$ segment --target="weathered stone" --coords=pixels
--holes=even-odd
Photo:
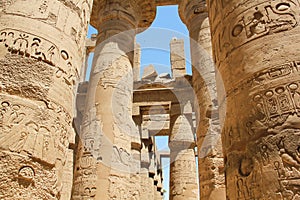
[[[172,81],[172,79],[169,73],[162,73],[161,75],[160,73],[154,81],[155,82],[167,83]]]
[[[299,54],[300,32],[299,21],[300,6],[298,1],[264,0],[252,1],[239,0],[222,2],[208,1],[214,57],[219,73],[222,78],[225,90],[218,94],[221,111],[220,119],[225,123],[222,131],[223,149],[225,160],[225,164],[227,199],[299,199],[300,164],[299,149],[300,140],[299,133],[299,125],[300,119],[298,114],[299,110],[298,102],[299,92]]]
[[[236,200],[257,199],[300,200],[300,143],[300,81],[299,43],[300,5],[298,0],[230,0],[216,1],[194,0],[157,0],[153,1],[135,0],[94,0],[91,23],[100,33],[86,40],[86,33],[90,18],[92,0],[0,0],[0,199],[99,200],[129,200],[136,199],[159,200],[163,196],[161,158],[170,156],[170,199],[197,199],[198,189],[196,173],[194,132],[196,128],[201,200],[224,199]],[[173,39],[170,43],[172,80],[168,74],[158,75],[153,66],[146,68],[141,82],[139,77],[141,48],[135,42],[135,35],[149,27],[155,18],[156,6],[179,5],[179,13],[190,32],[193,76],[186,75],[183,39]],[[169,136],[170,151],[158,152],[155,142],[155,136]],[[96,53],[89,82],[85,82],[87,61],[91,52]],[[74,104],[77,85],[76,111]],[[226,175],[226,195],[225,190],[224,171]],[[216,70],[212,61],[212,49]],[[79,134],[75,140],[75,131]],[[224,167],[222,150],[225,158]]]
[[[198,186],[197,181],[195,153],[194,150],[195,145],[195,141],[193,132],[193,128],[191,125],[192,120],[191,113],[187,114],[186,110],[182,110],[184,114],[178,115],[180,116],[175,115],[171,117],[171,125],[172,129],[169,140],[170,156],[170,200],[178,200],[191,199],[198,200]],[[183,104],[187,105],[191,103],[188,102]],[[189,106],[185,106],[186,108]]]
[[[173,78],[182,77],[186,74],[186,69],[184,45],[184,40],[182,39],[173,38],[171,41],[170,45],[170,49],[171,55],[170,54],[171,64],[172,76]]]
[[[68,2],[57,0],[39,1],[19,0],[9,1],[0,1],[0,109],[0,145],[1,153],[0,166],[1,170],[0,181],[0,200],[23,199],[53,199],[70,198],[72,185],[73,151],[69,147],[73,148],[75,141],[75,133],[72,125],[73,113],[74,89],[82,67],[84,43],[91,12],[91,1],[72,1]],[[68,176],[68,180],[63,179]]]
[[[141,49],[140,44],[135,43],[134,51],[134,55],[133,72],[133,79],[136,83],[136,81],[140,81],[140,75],[141,59]]]
[[[195,109],[197,125],[197,134],[198,166],[200,189],[200,196],[201,200],[211,199],[217,192],[219,195],[218,199],[226,199],[225,188],[225,180],[223,172],[223,159],[219,118],[218,111],[217,90],[216,92],[215,69],[212,59],[212,52],[209,21],[205,0],[192,0],[190,1],[184,0],[180,2],[179,11],[181,17],[183,21],[187,26],[189,30],[191,41],[190,39],[193,79],[193,87],[196,95],[195,102]]]
[[[142,80],[143,81],[154,81],[158,75],[158,73],[156,71],[154,66],[152,65],[148,65],[150,66],[145,67],[143,71]]]
[[[116,1],[110,2],[102,0],[94,1],[93,14],[91,20],[92,24],[98,29],[97,46],[95,49],[93,65],[87,93],[85,112],[83,119],[82,129],[80,134],[81,144],[78,148],[74,185],[77,189],[73,193],[73,199],[80,199],[84,198],[95,199],[140,199],[139,162],[141,143],[140,136],[137,128],[132,119],[132,103],[133,79],[132,64],[134,60],[134,38],[138,28],[146,27],[151,23],[152,17],[150,16],[155,16],[155,9],[152,13],[152,4],[146,4],[145,2],[127,1]],[[85,172],[87,168],[90,172],[86,175]],[[138,12],[144,9],[148,12]],[[82,162],[87,163],[82,166]]]

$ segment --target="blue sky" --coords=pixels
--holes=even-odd
[[[142,51],[141,62],[141,75],[144,67],[150,65],[148,64],[153,64],[159,74],[167,72],[167,73],[171,73],[170,62],[170,47],[169,45],[172,38],[174,37],[185,40],[185,48],[187,71],[188,74],[191,74],[190,57],[189,42],[188,31],[186,27],[182,22],[178,14],[178,6],[165,6],[161,7],[157,7],[157,14],[155,19],[150,28],[143,32],[137,35],[136,40],[141,46]],[[164,183],[164,189],[167,191],[164,199],[167,200],[169,199],[169,159],[163,159]],[[168,149],[168,141],[167,137],[157,137],[156,141],[158,148],[164,150]],[[93,33],[98,32],[90,26],[88,34],[88,38]],[[92,56],[90,56],[89,61],[90,66],[92,61]]]
[[[171,73],[170,60],[170,42],[173,37],[185,40],[185,49],[187,69],[187,73],[191,74],[190,60],[189,41],[188,31],[186,27],[182,22],[178,14],[178,6],[165,6],[157,8],[157,14],[155,19],[150,28],[143,32],[137,35],[136,40],[140,45],[142,49],[141,64],[141,74],[144,67],[150,65],[148,64],[153,64],[159,74],[166,72]],[[162,163],[164,180],[163,184],[166,191],[165,196],[165,200],[169,199],[169,159],[164,158]],[[168,137],[156,137],[156,143],[159,149],[168,149]]]
[[[141,64],[141,75],[144,67],[153,64],[159,74],[166,72],[171,73],[170,66],[170,47],[169,45],[172,38],[174,37],[185,40],[185,49],[186,59],[187,73],[191,75],[190,57],[189,42],[189,38],[188,31],[186,27],[182,22],[178,14],[178,6],[158,6],[157,11],[156,17],[150,28],[145,31],[141,33],[136,36],[136,41],[140,44],[142,49]],[[98,32],[91,26],[88,33],[88,37],[90,37],[92,33]]]
[[[170,72],[170,42],[173,37],[179,38],[185,40],[185,52],[187,59],[187,73],[191,74],[190,60],[189,41],[188,31],[186,27],[182,22],[178,14],[178,6],[163,6],[161,7],[157,7],[157,14],[155,19],[150,28],[143,32],[137,35],[136,40],[141,45],[142,49],[141,72],[144,67],[150,64],[154,65],[159,74],[165,72]]]

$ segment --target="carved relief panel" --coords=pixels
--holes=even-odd
[[[30,157],[43,161],[49,165],[54,166],[57,158],[58,159],[65,162],[66,150],[69,145],[69,138],[71,133],[71,121],[69,116],[62,108],[56,107],[58,108],[49,109],[44,105],[26,104],[20,99],[13,99],[2,96],[0,96],[0,107],[1,111],[0,118],[0,127],[2,131],[0,138],[1,149],[7,150],[18,153],[26,154]]]
[[[0,154],[0,197],[2,200],[21,199],[31,199],[36,200],[43,199],[56,200],[60,198],[61,187],[58,183],[58,178],[55,169],[50,167],[44,166],[32,160],[19,155],[13,154],[9,154],[2,152]]]
[[[90,1],[86,0],[74,1],[61,1],[39,0],[29,1],[14,0],[6,1],[2,0],[0,6],[5,14],[12,15],[17,15],[27,17],[33,19],[40,20],[52,26],[72,38],[74,42],[76,42],[79,48],[82,47],[87,29],[87,27],[89,20],[89,16],[91,9]],[[27,6],[30,4],[32,6]],[[81,28],[84,27],[84,29]]]
[[[213,29],[212,34],[214,38],[218,38],[218,42],[214,42],[214,55],[217,62],[223,61],[232,51],[254,40],[264,36],[286,31],[293,29],[299,25],[299,4],[298,0],[270,1],[262,1],[258,3],[254,1],[245,1],[230,2],[231,7],[223,10],[222,12],[226,21],[232,21],[226,26],[219,21],[214,19],[214,15],[211,16],[211,22],[213,25]],[[217,9],[221,7],[216,4],[217,0],[211,0],[209,5],[212,10]],[[239,8],[240,11],[243,5],[246,9],[237,16],[233,14],[235,9]],[[217,12],[212,12],[217,16],[222,16]],[[226,6],[226,3],[222,4]]]
[[[227,116],[226,126],[223,130],[225,150],[228,156],[226,166],[227,174],[231,174],[230,178],[227,177],[229,196],[230,199],[263,199],[267,198],[278,199],[296,199],[300,197],[299,189],[300,171],[299,153],[300,141],[299,135],[300,123],[299,107],[298,103],[299,93],[299,61],[288,62],[288,63],[266,69],[258,72],[248,79],[243,81],[239,86],[229,91],[227,102],[230,106],[234,102],[249,102],[250,109],[246,111],[242,109],[237,110]],[[234,120],[233,115],[240,116],[238,121]],[[265,184],[264,180],[268,180],[271,184]],[[232,188],[237,188],[233,193]],[[234,180],[231,175],[235,175]]]
[[[73,86],[75,83],[75,81],[79,76],[77,68],[73,63],[73,59],[74,55],[69,54],[66,50],[60,47],[46,39],[29,33],[17,30],[11,29],[5,29],[0,31],[0,45],[4,45],[6,47],[7,51],[13,54],[17,54],[21,55],[25,57],[36,59],[40,61],[44,62],[54,67],[56,72],[56,77],[59,78],[68,85]]]

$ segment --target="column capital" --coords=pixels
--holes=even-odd
[[[184,24],[186,24],[188,28],[190,27],[195,19],[199,20],[199,17],[205,19],[208,15],[207,11],[207,7],[206,0],[182,0],[179,4],[179,13],[180,17]]]
[[[118,31],[124,31],[130,29],[136,29],[138,28],[143,29],[149,27],[155,18],[156,12],[156,5],[154,1],[148,0],[129,0],[125,1],[121,0],[94,0],[93,8],[92,12],[91,21],[91,25],[97,29],[101,29],[109,27],[113,29],[113,25],[118,26]],[[104,25],[108,23],[108,27]]]
[[[195,144],[195,141],[191,125],[189,121],[185,115],[179,115],[175,121],[174,125],[173,126],[172,131],[170,135],[169,142],[169,148],[174,151],[178,151],[186,149],[194,148]]]

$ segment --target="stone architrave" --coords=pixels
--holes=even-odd
[[[91,9],[91,0],[62,1],[58,0],[5,0],[0,3],[0,139],[0,200],[23,199],[38,200],[42,199],[55,200],[70,196],[71,181],[64,181],[62,176],[73,170],[72,158],[73,150],[67,149],[75,145],[75,133],[72,126],[75,90],[75,84],[79,76],[81,69],[84,55],[82,50],[84,46]]]
[[[140,181],[131,182],[131,178],[137,179],[137,172],[132,172],[133,162],[136,162],[136,154],[140,155],[141,141],[138,130],[132,118],[133,71],[132,70],[135,34],[139,32],[138,28],[147,28],[153,20],[155,16],[155,5],[147,1],[135,1],[131,0],[127,1],[119,0],[114,1],[96,0],[93,6],[93,14],[91,19],[91,23],[98,31],[97,47],[95,49],[93,64],[86,100],[86,107],[80,136],[81,144],[78,149],[75,172],[73,199],[99,199],[103,200],[118,199],[122,199],[127,200],[140,198]]]
[[[300,198],[300,85],[300,47],[300,5],[298,0],[258,0],[254,1],[240,0],[224,0],[220,1],[207,1],[211,28],[214,60],[223,80],[225,91],[218,93],[219,104],[221,112],[220,119],[224,124],[222,135],[225,164],[227,199],[233,200],[256,199],[272,199],[276,200],[289,199],[294,200]]]
[[[212,57],[212,50],[209,21],[206,4],[205,0],[192,0],[190,1],[184,0],[180,3],[179,10],[181,18],[188,28],[190,36],[191,54],[193,78],[193,86],[196,96],[195,101],[195,111],[197,120],[197,134],[198,164],[200,188],[200,196],[201,200],[207,200],[218,194],[218,199],[226,199],[225,188],[225,178],[223,172],[223,158],[218,110],[218,106],[216,86],[215,69]]]

